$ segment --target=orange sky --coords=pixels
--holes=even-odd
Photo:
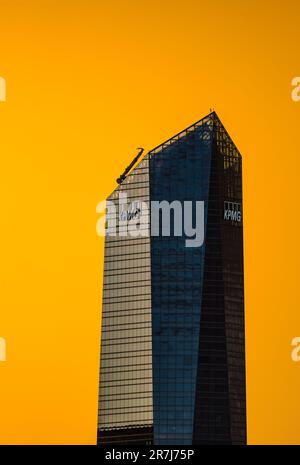
[[[291,339],[300,335],[298,268],[300,259],[298,243],[299,126],[300,104],[291,100],[291,79],[299,74],[299,1],[217,0],[213,2],[157,0],[98,1],[0,0],[0,74],[7,80],[7,103],[0,103],[1,204],[0,335],[7,340],[7,362],[0,364],[0,443],[95,443],[96,432],[103,242],[96,234],[96,205],[115,188],[115,179],[132,159],[138,146],[150,149],[208,113],[211,106],[215,109],[243,155],[244,185],[245,276],[247,357],[248,443],[300,443],[299,416],[300,363],[291,361]]]

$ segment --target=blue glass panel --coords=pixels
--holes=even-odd
[[[151,238],[152,311],[153,345],[153,373],[154,445],[178,444],[192,444],[197,368],[203,272],[205,245],[198,248],[187,248],[185,242],[187,238],[184,234],[180,237],[168,237],[157,236]],[[150,157],[150,197],[152,201],[205,201],[205,228],[206,223],[212,144],[210,126],[204,125]]]

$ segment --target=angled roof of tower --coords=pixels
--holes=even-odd
[[[216,130],[217,135],[216,139],[218,146],[223,149],[226,145],[230,147],[236,157],[241,155],[221,121],[216,112],[214,111],[203,118],[189,126],[161,144],[157,146],[148,152],[150,155],[155,154],[175,143],[179,141],[190,134],[194,132],[199,128],[204,126],[204,125],[211,128],[211,131]]]
[[[174,144],[182,141],[186,137],[200,128],[205,126],[215,133],[215,140],[218,148],[221,154],[240,158],[241,155],[221,121],[216,112],[214,111],[204,117],[157,146],[146,153],[131,170],[125,180],[116,187],[113,192],[117,191],[134,169],[140,165],[145,158],[149,156],[151,157]]]

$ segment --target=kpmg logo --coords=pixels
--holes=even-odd
[[[185,237],[185,247],[202,247],[204,240],[204,201],[182,201],[176,200],[169,202],[165,200],[161,201],[151,201],[150,205],[144,201],[138,200],[128,203],[127,194],[121,191],[117,204],[111,200],[100,202],[95,211],[103,215],[97,222],[96,229],[98,236],[141,237],[155,236],[170,237]]]
[[[239,203],[229,201],[225,201],[224,204],[224,219],[225,221],[229,221],[239,223],[241,222],[242,218],[241,204]]]
[[[0,77],[0,102],[5,102],[6,100],[6,82],[4,78],[2,77]]]

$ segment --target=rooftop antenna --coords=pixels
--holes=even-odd
[[[121,184],[125,179],[127,175],[131,169],[136,163],[141,156],[145,149],[140,147],[136,149],[140,151],[130,164],[120,176],[117,180],[116,180],[118,184]]]

